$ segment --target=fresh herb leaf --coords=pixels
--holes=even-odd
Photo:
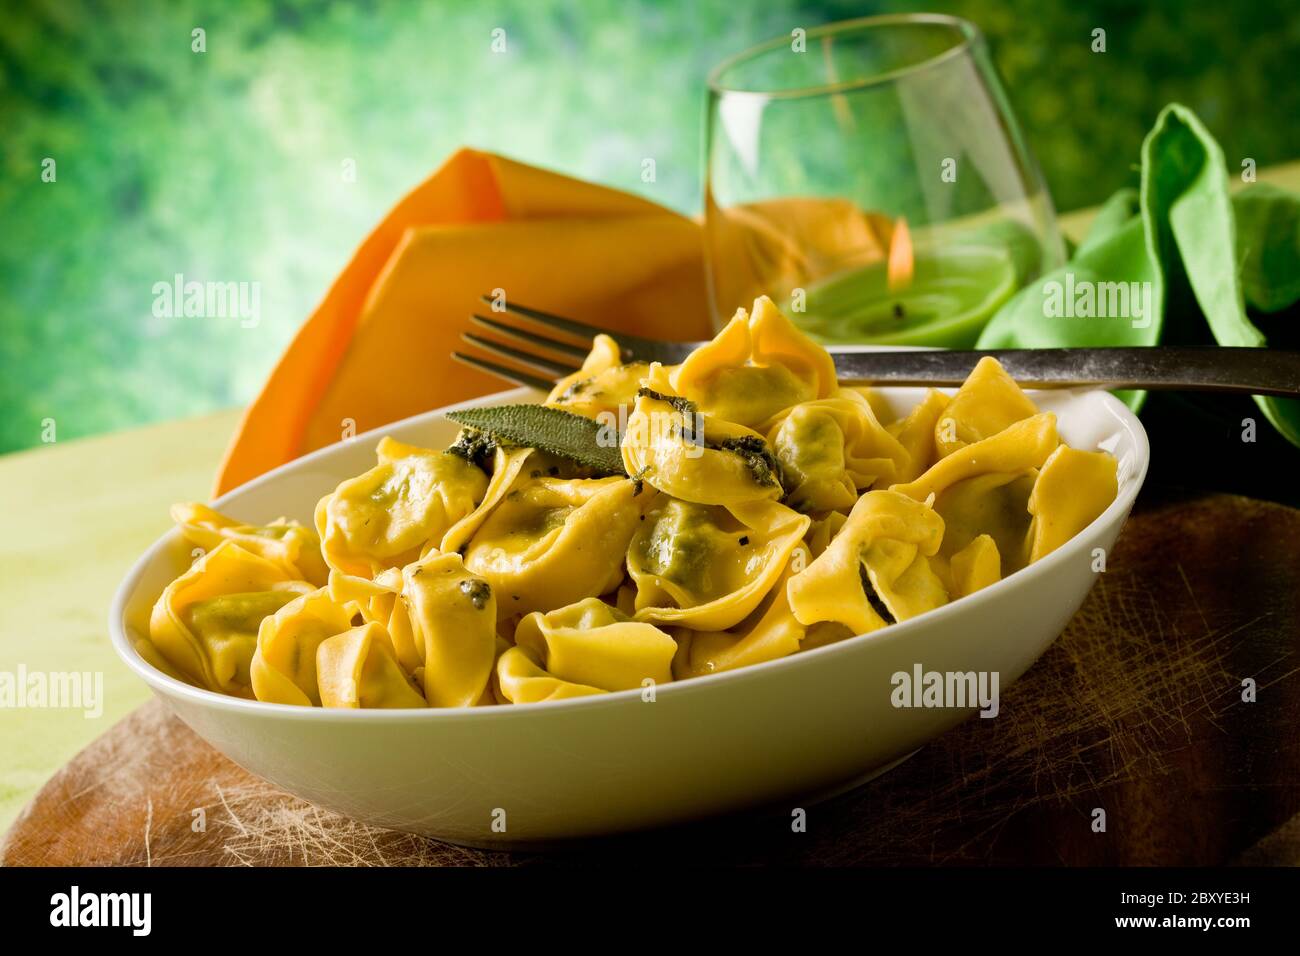
[[[486,606],[491,597],[491,588],[487,581],[475,577],[461,581],[460,589],[466,596],[477,610],[483,610]]]
[[[589,468],[598,476],[626,475],[619,448],[600,441],[602,426],[594,420],[552,407],[522,404],[468,409],[447,413],[449,419],[465,427],[487,435],[501,443],[538,449]]]
[[[897,621],[876,590],[869,577],[865,565],[860,563],[859,568],[860,579],[865,595],[870,606],[882,619],[887,624],[893,624]]]
[[[645,386],[641,386],[636,393],[638,397],[647,397],[654,401],[666,403],[684,416],[692,416],[698,411],[695,403],[681,396],[667,395]]]
[[[575,381],[555,400],[561,403],[569,402],[576,398],[593,384],[594,378],[588,378]]]
[[[469,429],[464,429],[453,444],[445,450],[449,453],[461,457],[485,471],[490,471],[498,444],[496,440],[487,434]]]
[[[712,449],[731,452],[742,458],[749,469],[756,483],[761,486],[780,485],[781,472],[780,465],[765,441],[759,436],[740,436],[707,445]]]

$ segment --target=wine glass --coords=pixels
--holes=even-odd
[[[782,36],[724,61],[711,73],[706,138],[705,237],[715,325],[760,294],[770,294],[811,336],[828,343],[876,343],[972,347],[987,320],[1023,285],[1065,261],[1050,196],[1008,104],[981,33],[967,21],[937,14],[872,16]]]

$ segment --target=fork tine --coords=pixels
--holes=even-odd
[[[563,377],[579,369],[576,364],[556,361],[471,333],[462,333],[461,337],[465,342],[475,345],[489,353],[511,359],[532,369],[558,377]]]
[[[506,309],[545,325],[562,330],[588,340],[598,334],[605,334],[616,338],[628,336],[610,329],[580,322],[550,313],[514,303],[507,300],[505,304]],[[481,301],[491,305],[498,301],[494,297],[485,295],[480,297]]]
[[[516,384],[532,387],[548,394],[553,388],[555,383],[543,378],[467,354],[452,351],[452,358],[462,363],[482,370]]]
[[[588,353],[587,349],[521,329],[480,314],[475,313],[470,316],[472,322],[517,340],[559,352],[580,359],[585,359]]]

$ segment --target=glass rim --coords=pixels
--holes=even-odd
[[[722,74],[747,61],[755,59],[789,43],[789,36],[782,35],[743,50],[724,59],[708,73],[707,84],[711,96],[751,96],[772,99],[792,99],[840,94],[896,81],[904,77],[946,62],[966,52],[983,37],[979,28],[969,20],[948,14],[930,13],[899,13],[868,16],[825,24],[809,29],[805,35],[808,40],[863,31],[878,27],[929,24],[949,27],[959,35],[960,41],[942,52],[913,63],[877,74],[853,80],[804,87],[770,90],[747,89],[725,84],[721,80]]]

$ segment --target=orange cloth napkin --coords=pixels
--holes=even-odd
[[[340,440],[351,421],[356,434],[420,412],[508,387],[501,381],[450,359],[470,312],[484,310],[478,296],[500,287],[509,299],[605,326],[665,339],[700,340],[711,336],[700,224],[643,199],[465,148],[403,199],[364,241],[314,313],[300,329],[243,418],[215,481],[218,495],[300,455]]]

